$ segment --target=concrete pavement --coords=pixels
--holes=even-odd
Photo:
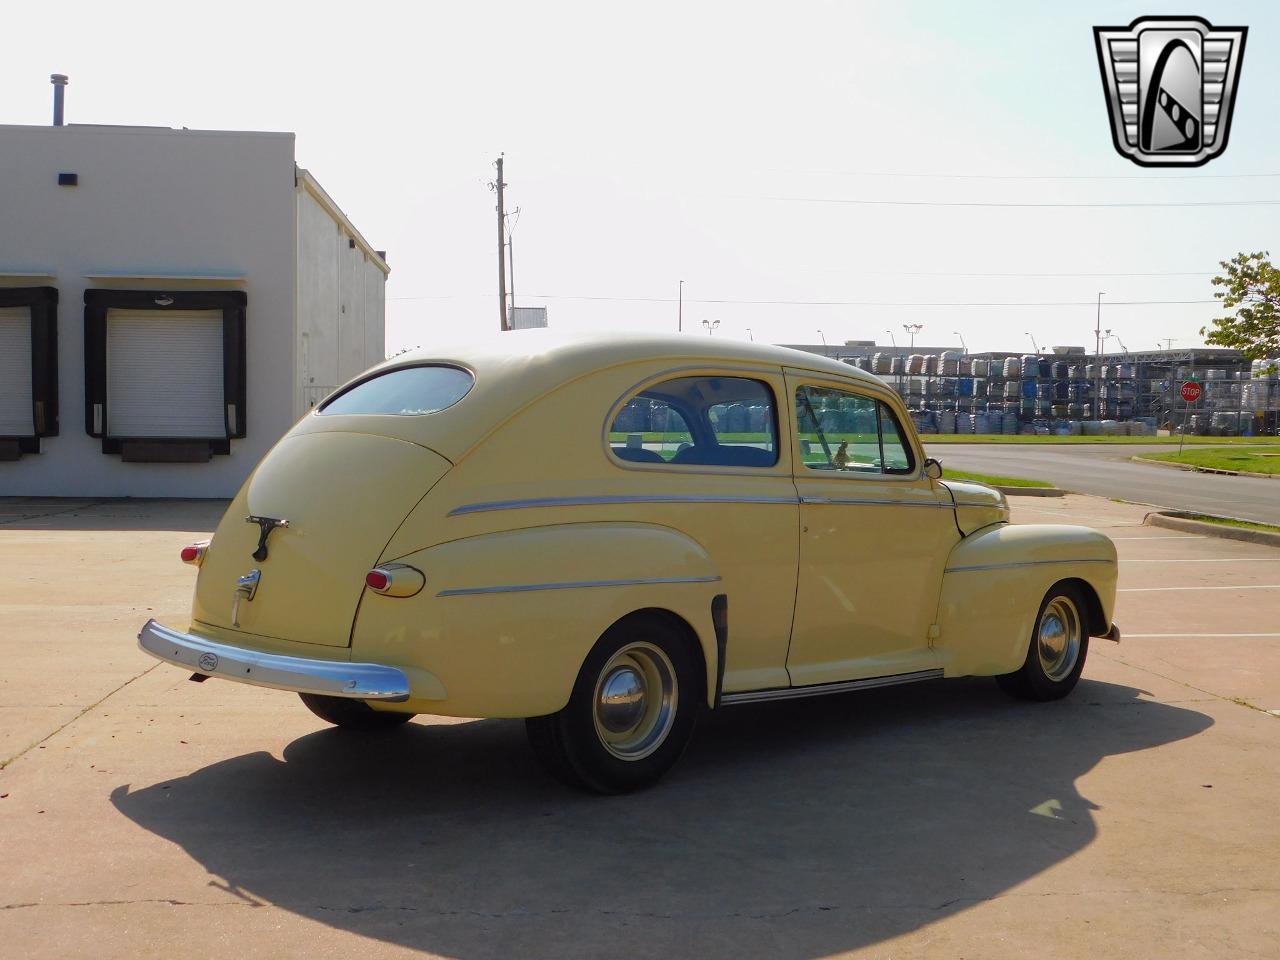
[[[1070,491],[1105,497],[1116,497],[1165,507],[1221,515],[1280,525],[1280,483],[1273,479],[1215,475],[1176,471],[1131,462],[1130,457],[1145,452],[1176,452],[1176,447],[1146,444],[932,444],[927,453],[955,469],[986,474],[1045,480]]]
[[[567,792],[536,769],[518,722],[419,720],[374,740],[326,729],[290,695],[220,682],[195,684],[134,650],[136,625],[148,615],[183,623],[194,572],[175,558],[192,533],[210,528],[221,505],[97,505],[0,521],[0,703],[18,755],[0,774],[0,940],[9,954],[26,958],[203,957],[591,957],[622,952],[635,957],[1271,957],[1280,938],[1280,822],[1271,814],[1280,784],[1275,755],[1280,697],[1280,550],[1141,526],[1142,508],[1088,497],[1015,502],[1017,521],[1086,521],[1113,536],[1123,559],[1119,613],[1124,643],[1094,642],[1082,684],[1068,700],[1043,706],[1010,701],[988,680],[949,681],[806,701],[727,708],[706,718],[685,758],[665,783],[640,795],[604,799]]]

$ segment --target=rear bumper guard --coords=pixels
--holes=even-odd
[[[212,641],[167,627],[151,619],[142,628],[138,636],[139,647],[158,659],[192,671],[199,678],[210,676],[274,689],[363,700],[402,702],[410,697],[409,679],[403,670],[386,665],[314,659],[261,652]]]

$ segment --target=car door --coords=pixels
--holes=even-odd
[[[857,384],[788,369],[786,376],[793,425],[795,481],[800,500],[801,527],[796,605],[787,665],[792,684],[798,686],[909,673],[938,666],[930,642],[946,556],[959,537],[946,491],[923,471],[923,451],[896,404],[872,384]]]

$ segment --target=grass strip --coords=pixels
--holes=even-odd
[[[1268,451],[1260,447],[1250,448],[1224,448],[1185,450],[1181,453],[1140,454],[1141,459],[1180,464],[1207,469],[1237,471],[1275,475],[1280,474],[1280,451]]]
[[[1039,480],[989,475],[961,471],[944,468],[943,479],[949,479],[974,481],[993,486],[1044,488],[1053,487],[1051,483]]]

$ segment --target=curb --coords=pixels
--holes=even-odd
[[[1063,497],[1066,493],[1064,489],[1053,487],[1030,487],[994,485],[996,489],[1007,496],[1054,497]]]
[[[1275,533],[1267,531],[1230,527],[1191,519],[1172,512],[1151,512],[1144,517],[1144,524],[1204,535],[1280,547],[1280,532]]]
[[[1130,461],[1141,464],[1160,467],[1188,472],[1233,476],[1241,476],[1268,479],[1280,479],[1280,474],[1271,474],[1246,471],[1237,471],[1200,467],[1193,465],[1147,459],[1139,455],[1129,457]]]

